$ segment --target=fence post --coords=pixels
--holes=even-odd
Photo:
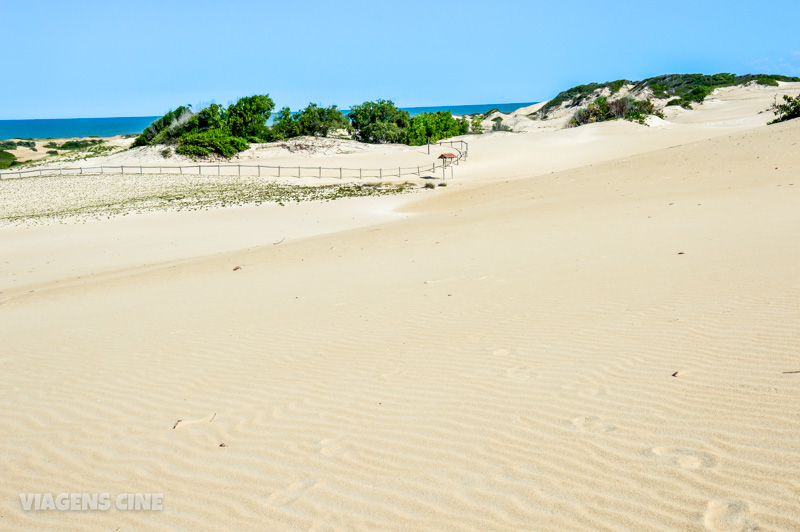
[[[417,169],[418,167],[417,175],[420,176],[420,168],[418,165]]]
[[[402,174],[401,173],[401,167],[398,167],[398,178],[400,178]]]
[[[340,175],[339,176],[340,181],[342,178],[342,169],[340,166],[339,173]]]
[[[302,177],[301,176],[301,168],[302,167],[298,166],[298,178]]]
[[[317,177],[321,178],[322,176],[322,167],[319,167],[319,176]]]
[[[217,167],[218,165],[218,176],[221,175],[220,165],[218,163]]]
[[[104,173],[104,166],[101,165],[101,175],[105,174]]]
[[[444,174],[444,169],[445,165],[443,161],[442,163],[442,180],[443,182],[446,178]]]
[[[140,166],[140,175],[144,174],[143,173],[143,169],[141,165]]]
[[[280,179],[281,175],[281,168],[282,167],[278,166],[278,176]]]
[[[163,170],[161,166],[159,166],[159,175],[162,175],[163,174]]]
[[[59,175],[62,175],[62,171],[63,169],[61,166],[59,169]]]
[[[82,171],[83,169],[84,168],[80,167],[80,172],[79,172],[82,176]],[[21,177],[21,174],[20,175]]]
[[[379,169],[379,178],[382,179],[382,169],[383,168]]]
[[[359,179],[362,179],[362,168],[359,168]]]
[[[241,164],[238,164],[237,167],[237,171],[239,178],[241,175]]]
[[[258,168],[258,176],[260,179],[261,175],[261,166],[259,163]]]
[[[182,175],[182,166],[179,166],[179,174]]]

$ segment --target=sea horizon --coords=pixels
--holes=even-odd
[[[128,134],[139,134],[151,123],[161,116],[138,117],[63,118],[49,119],[20,119],[0,120],[0,140],[17,139],[80,138],[87,137],[109,137]],[[459,116],[478,113],[484,113],[496,108],[502,112],[510,112],[522,107],[532,105],[538,102],[521,102],[519,103],[501,103],[440,106],[400,107],[412,116],[425,112],[450,111],[454,115]],[[341,110],[346,113],[350,110]]]

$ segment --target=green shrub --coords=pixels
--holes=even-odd
[[[58,148],[57,144],[56,143],[51,141],[46,144],[45,145],[46,148],[51,148],[55,149]]]
[[[333,131],[350,128],[350,123],[345,115],[334,105],[330,107],[320,107],[316,104],[311,103],[297,114],[292,114],[289,108],[285,107],[276,113],[276,119],[269,133],[269,140],[279,140],[303,136],[316,136],[327,137]]]
[[[176,152],[180,154],[193,157],[204,156],[215,153],[229,158],[237,153],[245,150],[249,148],[248,142],[244,139],[231,135],[230,131],[223,129],[210,129],[212,130],[192,132],[184,135],[180,138]]]
[[[639,100],[629,97],[624,97],[609,101],[604,97],[599,97],[585,108],[577,110],[568,123],[568,127],[575,127],[586,124],[622,118],[637,123],[644,124],[647,116],[654,115],[663,118],[663,114],[655,110],[655,106],[651,100]]]
[[[180,137],[182,126],[184,126],[194,114],[189,106],[180,106],[174,110],[170,110],[163,116],[152,122],[136,139],[131,145],[131,147],[143,146],[156,144],[160,142],[167,142]]]
[[[46,153],[49,155],[58,155],[58,151],[56,150],[48,150]]]
[[[777,118],[769,123],[772,124],[798,118],[800,118],[800,95],[794,98],[783,94],[784,104],[775,104],[773,107],[773,111]]]
[[[267,134],[266,124],[274,107],[274,101],[267,95],[254,95],[241,98],[229,106],[224,114],[220,117],[222,124],[226,126],[234,137],[246,138],[250,137],[261,138]]]
[[[173,153],[171,148],[166,148],[161,151],[161,153],[162,157],[166,159],[171,157]]]
[[[405,131],[410,122],[410,116],[408,112],[397,108],[392,100],[377,100],[373,102],[366,102],[352,107],[348,114],[349,119],[354,130],[355,135],[358,140],[369,143],[399,143],[404,141],[407,136]]]
[[[4,141],[0,141],[0,150],[14,150],[18,147],[17,146],[16,142],[12,140],[2,140]]]
[[[0,150],[0,169],[6,169],[12,166],[16,160],[16,156],[15,155],[3,150]]]
[[[512,128],[502,123],[503,120],[502,117],[498,117],[493,120],[492,131],[495,132],[499,131],[500,132],[511,132]]]
[[[436,142],[443,139],[465,134],[469,131],[469,123],[466,118],[457,119],[453,117],[450,111],[438,111],[421,113],[411,118],[406,130],[406,134],[405,143],[411,145],[421,145],[431,142]]]
[[[36,145],[35,141],[31,140],[23,140],[19,141],[15,141],[17,146],[26,147],[33,150],[34,151],[36,151]]]
[[[85,149],[103,143],[103,140],[86,139],[81,140],[68,141],[59,146],[58,149],[65,150],[76,150]]]
[[[470,125],[470,133],[475,134],[481,134],[484,132],[484,128],[483,128],[481,115],[476,115],[471,118]]]

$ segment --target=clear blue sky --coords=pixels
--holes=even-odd
[[[558,2],[512,1],[286,1],[229,0],[225,2],[137,0],[133,2],[63,0],[3,3],[0,42],[3,70],[0,76],[0,119],[160,115],[179,105],[213,101],[224,104],[246,94],[269,93],[278,105],[299,108],[310,102],[343,107],[378,98],[393,99],[400,107],[540,101],[576,84],[622,78],[637,79],[665,73],[715,72],[800,74],[800,1],[586,1]]]

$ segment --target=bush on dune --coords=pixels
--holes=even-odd
[[[286,106],[276,113],[276,119],[270,131],[270,137],[274,140],[280,140],[303,136],[327,137],[333,131],[350,129],[350,123],[336,105],[328,107],[321,107],[311,102],[307,107],[294,115]]]
[[[467,134],[470,129],[470,122],[465,118],[457,119],[453,117],[450,111],[440,111],[436,112],[431,112],[421,113],[411,118],[407,130],[405,143],[411,145],[421,145],[431,142],[436,142],[442,139]]]
[[[0,169],[6,169],[12,166],[16,160],[16,156],[6,151],[0,150]]]
[[[233,136],[229,130],[220,128],[203,131],[196,131],[183,135],[180,139],[176,152],[180,154],[192,157],[205,156],[216,153],[226,157],[231,157],[237,153],[245,150],[249,148],[249,144],[247,140],[239,137]]]
[[[794,98],[783,94],[784,104],[774,104],[772,109],[777,118],[769,123],[773,124],[793,119],[800,118],[800,95]]]
[[[576,127],[585,124],[613,120],[620,118],[645,125],[646,116],[654,115],[663,118],[663,114],[657,111],[651,100],[639,100],[629,97],[625,97],[610,101],[605,97],[601,96],[585,108],[577,110],[569,122],[568,127]]]
[[[377,100],[373,102],[367,102],[353,106],[347,115],[355,132],[356,139],[368,143],[402,143],[406,137],[406,129],[410,122],[410,116],[408,112],[397,108],[392,100]]]

